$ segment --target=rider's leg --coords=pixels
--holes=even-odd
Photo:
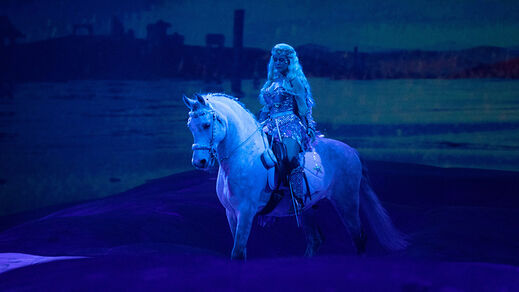
[[[299,143],[294,139],[290,138],[284,138],[283,141],[287,149],[287,156],[289,163],[290,161],[291,164],[293,159],[297,159],[301,150]]]
[[[287,156],[289,163],[289,168],[290,174],[288,179],[293,192],[297,199],[303,199],[304,193],[304,171],[302,163],[300,160],[299,155],[301,151],[301,148],[299,144],[296,140],[288,138],[283,140],[283,141],[287,149]]]

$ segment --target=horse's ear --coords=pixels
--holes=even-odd
[[[184,95],[183,96],[183,100],[186,106],[191,110],[192,110],[194,105],[196,102],[196,101],[189,98]]]
[[[205,106],[206,104],[206,102],[202,95],[195,93],[194,95],[197,99],[200,104]]]

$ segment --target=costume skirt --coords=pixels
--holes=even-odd
[[[305,149],[309,139],[307,134],[306,129],[300,119],[295,113],[290,111],[272,114],[265,122],[266,127],[267,125],[267,134],[271,136],[275,139],[282,142],[283,138],[290,138],[295,140],[300,145],[302,149]]]

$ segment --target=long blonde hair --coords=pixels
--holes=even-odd
[[[285,43],[281,43],[277,44],[272,48],[270,60],[268,66],[268,71],[267,80],[261,90],[259,98],[261,104],[265,104],[263,96],[263,91],[269,87],[274,80],[278,78],[280,73],[274,69],[274,65],[273,56],[283,56],[287,58],[289,62],[288,67],[288,72],[286,78],[288,80],[298,79],[304,87],[306,91],[306,99],[307,105],[310,109],[314,103],[311,92],[309,84],[303,72],[302,67],[299,62],[297,55],[293,47]],[[286,82],[283,82],[283,86],[286,87]],[[292,88],[284,88],[289,90]]]

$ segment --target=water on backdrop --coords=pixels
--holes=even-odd
[[[8,214],[55,204],[103,197],[123,191],[152,179],[187,170],[193,170],[190,163],[192,138],[186,126],[187,110],[182,102],[181,95],[209,91],[230,92],[230,85],[227,81],[217,88],[209,89],[200,81],[159,80],[155,81],[74,81],[62,83],[27,83],[18,85],[13,99],[0,99],[0,215]],[[357,148],[365,159],[406,162],[447,167],[468,167],[513,170],[519,169],[519,82],[507,80],[384,80],[360,81],[310,78],[310,82],[316,101],[314,113],[319,129],[327,136],[342,140]],[[242,100],[254,114],[260,108],[256,98],[258,90],[252,81],[245,80],[242,85],[245,96]]]

